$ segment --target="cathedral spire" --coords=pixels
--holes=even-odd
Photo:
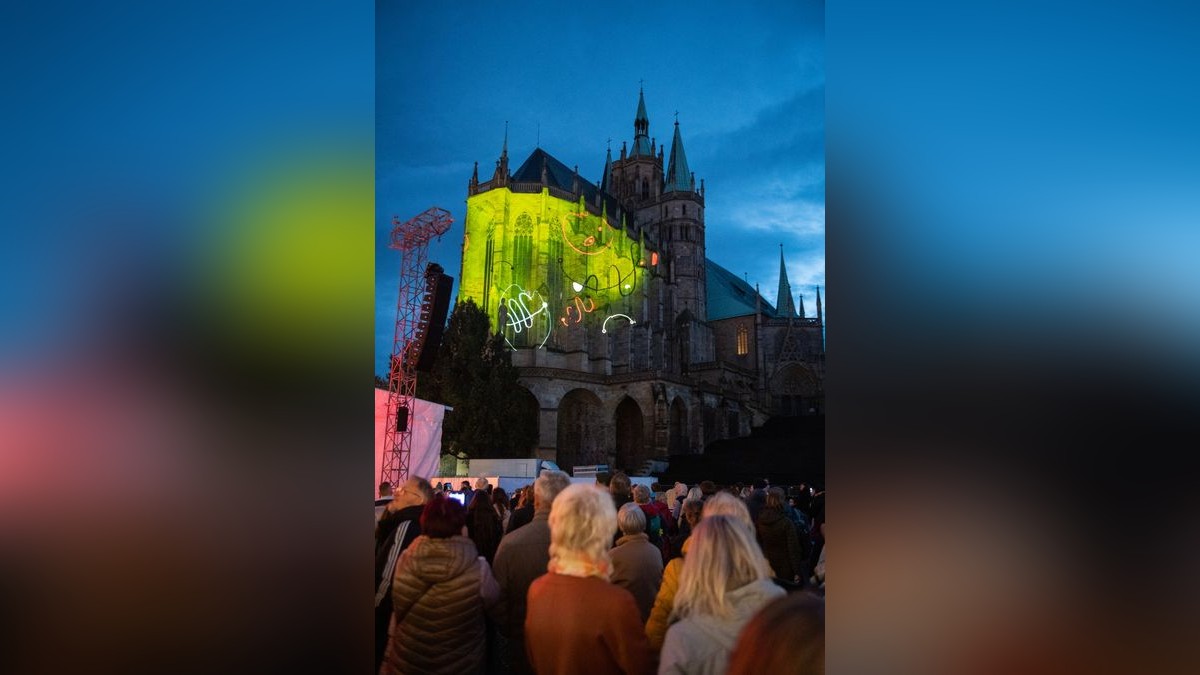
[[[776,305],[778,316],[786,318],[793,318],[796,314],[795,309],[787,276],[786,267],[784,261],[782,242],[780,245],[780,271]]]
[[[693,182],[692,175],[688,168],[678,121],[675,121],[674,135],[667,173],[665,192],[677,191],[686,192],[693,192]]]
[[[509,174],[509,170],[507,148],[508,122],[506,120],[503,145],[501,154],[496,164],[496,170],[493,179],[497,180],[497,184],[502,184],[506,181]]]
[[[798,316],[802,319],[806,318],[806,314],[804,305],[803,296],[801,293],[798,297]]]
[[[605,165],[603,171],[602,178],[600,182],[600,190],[606,192],[612,191],[612,181],[611,177],[612,171],[612,164],[611,145],[608,146]]]
[[[821,302],[820,289],[818,285],[816,288],[816,297],[817,315],[818,321],[823,321],[822,306]]]
[[[650,144],[648,133],[649,122],[644,101],[644,96],[641,87],[639,87],[639,100],[634,123],[635,131],[635,136],[631,156],[641,156],[652,157],[653,153]]]

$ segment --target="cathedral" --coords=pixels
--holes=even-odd
[[[538,421],[537,456],[556,461],[563,469],[602,464],[640,476],[671,455],[700,453],[711,441],[744,436],[771,416],[820,415],[824,413],[824,331],[820,289],[815,294],[815,318],[806,316],[802,294],[794,299],[780,250],[780,278],[775,304],[706,255],[705,185],[689,168],[677,120],[668,156],[652,136],[643,94],[639,93],[632,144],[623,143],[616,160],[609,149],[599,181],[589,181],[539,147],[511,172],[506,139],[490,179],[480,182],[478,162],[469,183],[458,300],[474,300],[492,319],[494,328],[504,335]]]

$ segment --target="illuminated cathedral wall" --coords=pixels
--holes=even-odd
[[[576,349],[585,345],[587,331],[609,334],[643,321],[643,290],[648,266],[657,264],[657,254],[647,250],[644,241],[635,240],[585,208],[583,200],[573,202],[550,195],[547,189],[532,194],[515,193],[505,186],[468,197],[458,300],[472,299],[486,311],[512,347]]]

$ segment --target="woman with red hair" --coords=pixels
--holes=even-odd
[[[472,540],[462,534],[466,521],[466,508],[440,493],[427,503],[420,518],[421,534],[401,555],[396,565],[392,594],[394,613],[380,675],[407,673],[483,673],[486,655],[485,609],[493,606],[499,597],[499,587],[486,561],[478,552]]]

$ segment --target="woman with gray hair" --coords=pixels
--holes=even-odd
[[[554,501],[549,516],[551,538],[549,571],[530,585],[525,626],[525,647],[534,671],[540,673],[653,673],[653,654],[647,642],[633,595],[625,589],[609,583],[612,567],[609,548],[616,523],[616,512],[611,495],[593,485],[575,484],[563,490]]]
[[[684,562],[672,615],[676,622],[668,629],[661,656],[658,674],[704,674],[721,675],[725,672],[739,633],[745,624],[763,607],[787,593],[772,581],[770,570],[756,541],[754,530],[747,521],[735,516],[708,515],[696,526],[690,552]]]
[[[623,536],[618,539],[617,544],[610,552],[613,565],[612,583],[628,590],[634,595],[643,623],[648,617],[662,579],[663,565],[660,549],[650,542],[646,531],[646,516],[642,508],[635,502],[623,505],[618,512],[618,524]]]

